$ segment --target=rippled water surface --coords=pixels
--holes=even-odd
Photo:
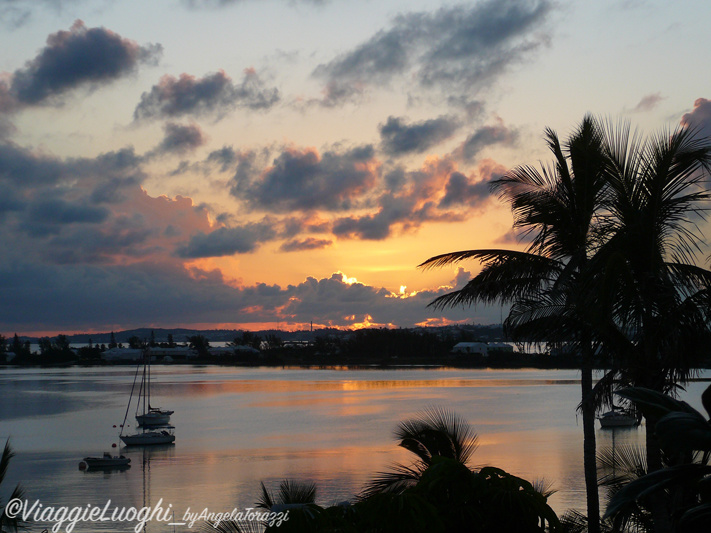
[[[175,446],[121,449],[131,460],[132,468],[121,472],[85,472],[78,469],[80,458],[112,450],[112,443],[120,444],[116,427],[122,423],[134,375],[134,368],[3,369],[0,374],[0,438],[10,437],[16,454],[1,492],[4,502],[13,483],[21,481],[30,502],[39,499],[44,506],[104,506],[109,499],[112,507],[155,505],[161,500],[175,512],[176,523],[189,510],[227,511],[251,507],[259,496],[259,481],[274,487],[284,477],[317,482],[319,503],[326,504],[352,499],[372,474],[387,469],[390,462],[409,462],[408,453],[397,447],[392,435],[396,424],[432,404],[454,410],[471,423],[479,437],[479,447],[473,458],[473,466],[494,465],[530,480],[545,478],[559,491],[549,501],[558,512],[585,505],[582,463],[582,421],[574,412],[580,396],[579,372],[566,370],[495,370],[417,369],[382,370],[235,368],[155,365],[153,369],[153,404],[174,410]],[[598,446],[643,442],[644,428],[611,431],[598,429]],[[133,531],[133,524],[104,523],[78,524],[74,531]],[[683,397],[700,409],[700,394],[708,383],[692,383]],[[149,521],[146,531],[189,531],[187,527]]]

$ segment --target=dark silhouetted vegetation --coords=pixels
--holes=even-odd
[[[436,299],[431,305],[439,307],[508,301],[512,308],[503,326],[513,340],[543,340],[563,342],[580,354],[585,472],[588,508],[588,531],[599,532],[599,509],[596,477],[594,420],[596,410],[611,403],[613,386],[623,383],[666,392],[692,375],[709,340],[711,271],[696,265],[703,238],[694,219],[701,216],[710,195],[705,186],[711,163],[711,142],[686,128],[663,132],[646,140],[631,132],[628,124],[606,128],[587,116],[564,146],[553,131],[546,130],[546,139],[555,159],[554,164],[539,171],[530,166],[518,167],[493,183],[493,187],[512,207],[515,229],[523,232],[531,241],[525,250],[470,250],[448,253],[428,259],[422,266],[428,267],[452,264],[467,259],[478,259],[483,265],[481,272],[460,289]],[[593,354],[603,353],[611,363],[612,371],[592,389]],[[653,431],[648,431],[646,448],[650,472],[661,468],[661,455]],[[669,519],[662,505],[651,505],[656,531],[667,531]],[[649,428],[656,424],[653,413],[647,420]]]

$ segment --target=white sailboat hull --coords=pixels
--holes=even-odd
[[[166,431],[152,431],[148,432],[140,433],[133,435],[124,435],[120,437],[124,444],[128,446],[159,445],[160,444],[172,444],[175,440],[175,435],[171,434]]]

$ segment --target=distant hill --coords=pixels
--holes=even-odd
[[[116,342],[126,344],[131,337],[137,337],[144,340],[150,340],[152,333],[156,342],[167,342],[168,336],[172,335],[174,342],[179,343],[185,342],[188,337],[199,335],[206,337],[210,342],[230,342],[243,334],[245,330],[210,329],[206,330],[179,328],[139,328],[113,332]],[[443,336],[454,335],[459,337],[463,336],[468,340],[498,341],[503,340],[503,334],[502,325],[468,325],[446,326],[423,328],[401,328],[415,331],[420,330],[439,334]],[[332,328],[326,328],[309,331],[285,331],[273,329],[252,332],[262,337],[274,335],[285,341],[302,340],[312,340],[317,337],[345,337],[355,334],[350,330],[343,330]],[[111,331],[100,333],[86,333],[67,335],[70,343],[79,344],[91,342],[95,344],[109,344],[111,337]],[[38,337],[23,337],[22,341],[38,342]]]

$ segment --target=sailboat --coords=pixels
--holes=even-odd
[[[140,363],[137,368],[123,424],[121,426],[120,438],[126,446],[145,445],[172,444],[175,440],[175,435],[171,432],[174,428],[168,425],[156,427],[155,419],[163,417],[167,420],[174,411],[165,411],[158,409],[154,409],[150,407],[149,393],[150,383],[150,368],[149,355],[146,353],[143,363],[143,372],[136,409],[136,418],[141,424],[141,420],[151,420],[151,417],[145,417],[153,411],[155,414],[152,425],[153,429],[146,431],[147,424],[143,423],[141,432],[131,435],[123,435],[135,388],[139,371],[141,367]],[[138,415],[138,411],[142,405],[143,411],[142,415]]]
[[[143,414],[138,414],[139,405],[137,404],[136,419],[140,426],[160,426],[168,424],[171,416],[175,411],[152,407],[150,403],[150,388],[151,384],[150,365],[150,355],[146,354],[144,361],[144,373],[141,388],[139,392],[139,404],[142,395],[143,399]]]

